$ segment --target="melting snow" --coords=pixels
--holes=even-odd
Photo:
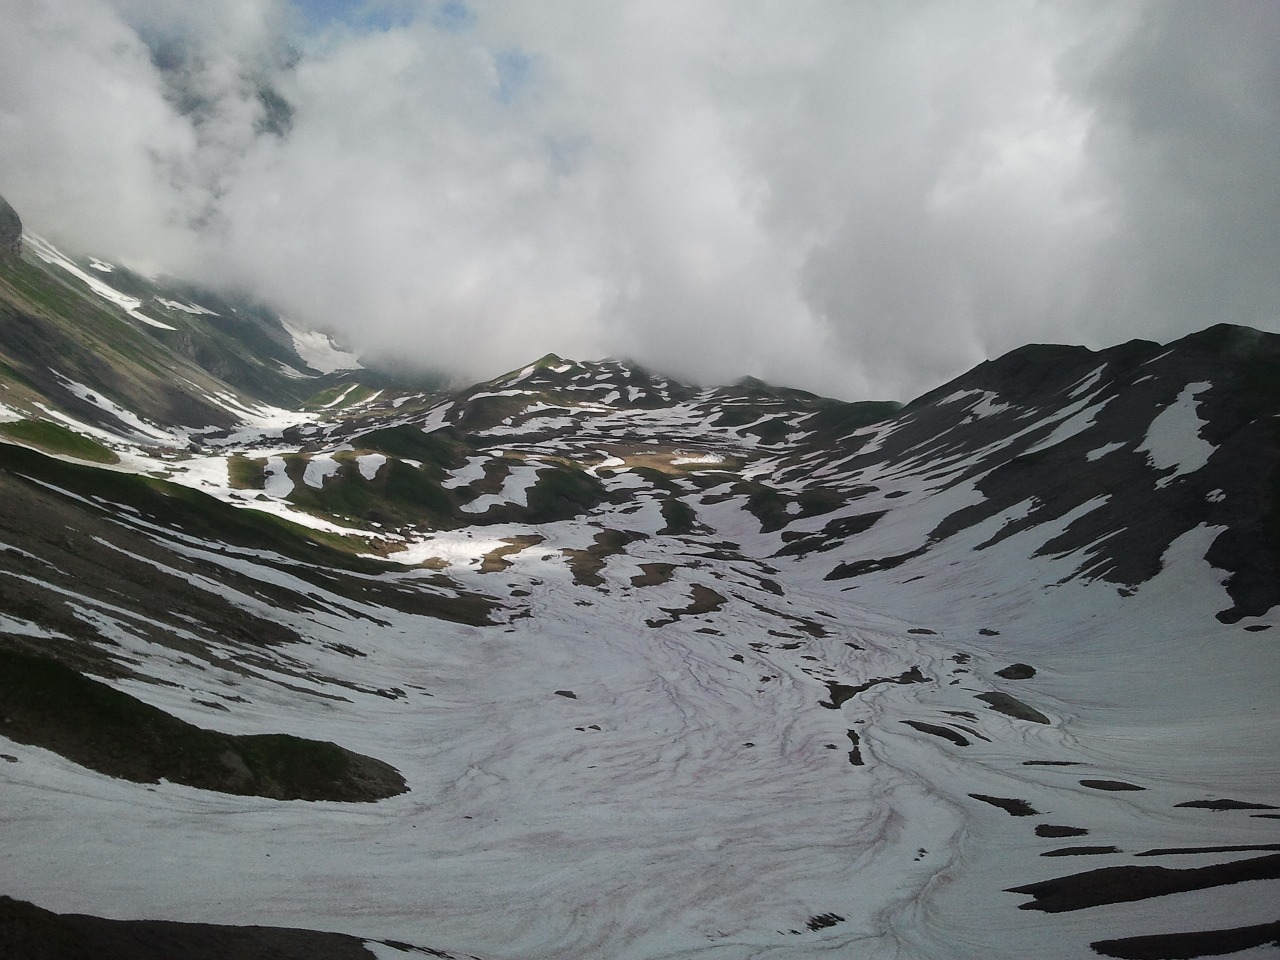
[[[1108,454],[1124,448],[1126,444],[1122,442],[1112,442],[1090,451],[1085,455],[1090,462],[1100,459]]]
[[[135,431],[139,439],[168,443],[189,442],[185,434],[179,434],[143,420],[131,411],[103,396],[100,391],[93,391],[85,385],[71,379],[55,369],[49,369],[61,381],[66,389],[78,398],[96,406]]]
[[[431,409],[418,423],[423,432],[429,434],[449,425],[447,415],[454,405],[451,401]]]
[[[42,639],[67,639],[64,635],[50,631],[32,622],[0,613],[0,632]]]
[[[442,482],[441,486],[446,489],[452,489],[468,485],[483,478],[485,474],[484,466],[492,457],[483,454],[476,456],[470,456],[464,466],[454,471],[449,471],[449,478]]]
[[[1148,460],[1154,468],[1161,471],[1174,468],[1173,473],[1157,481],[1156,487],[1163,487],[1179,476],[1194,472],[1206,464],[1216,447],[1200,437],[1200,431],[1205,424],[1198,416],[1196,398],[1212,386],[1207,382],[1190,383],[1182,390],[1177,399],[1154,418],[1142,443],[1137,449],[1148,454]]]
[[[157,298],[157,302],[170,309],[175,310],[193,315],[199,315],[218,316],[217,313],[208,309],[197,305],[161,298]]]
[[[337,474],[339,467],[338,462],[329,454],[316,454],[308,461],[303,479],[307,486],[317,489],[322,489],[326,479]]]
[[[284,499],[293,491],[294,483],[286,474],[286,463],[283,457],[277,456],[272,456],[267,459],[265,467],[265,479],[264,490],[267,496],[274,499]]]
[[[342,403],[349,394],[357,388],[358,384],[353,384],[348,387],[332,401],[322,405],[322,409],[330,409]]]
[[[374,480],[382,467],[387,461],[387,457],[379,453],[372,453],[359,456],[357,460],[360,473],[363,478],[368,481]]]
[[[1107,398],[1092,406],[1076,412],[1058,424],[1048,437],[1038,442],[1023,453],[1032,454],[1052,447],[1086,430],[1094,425],[1097,415],[1107,406],[1111,398]],[[1091,397],[1077,403],[1087,403]]]
[[[522,466],[514,466],[504,481],[503,487],[500,493],[483,495],[461,507],[463,511],[477,514],[486,512],[491,506],[510,504],[516,504],[520,506],[527,506],[528,490],[536,483],[539,466]]]
[[[140,310],[141,300],[122,293],[96,277],[84,272],[49,242],[36,235],[25,234],[29,246],[39,259],[60,267],[82,281],[99,297],[121,308],[131,317],[150,326],[167,330],[176,330],[175,327],[144,315]]]
[[[1070,390],[1068,396],[1073,399],[1087,392],[1098,382],[1106,368],[1105,363],[1091,373],[1076,383]]]
[[[306,330],[282,318],[281,323],[292,338],[295,352],[310,368],[324,374],[350,370],[363,369],[358,357],[353,353],[339,349],[331,337],[322,333]]]

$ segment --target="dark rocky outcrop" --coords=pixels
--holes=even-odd
[[[17,213],[4,197],[0,195],[0,256],[19,256],[21,251],[22,223]]]
[[[18,899],[0,895],[0,955],[11,960],[168,960],[175,957],[193,960],[368,960],[374,955],[364,938],[330,932],[263,926],[242,926],[150,920],[117,920],[77,914],[59,914]],[[451,959],[453,954],[393,941],[382,941],[395,953]]]
[[[171,782],[229,794],[267,797],[282,800],[374,801],[407,792],[406,782],[392,766],[330,743],[281,734],[235,736],[197,727],[96,680],[84,676],[52,658],[0,647],[0,725],[10,740],[42,747],[98,772],[139,783]]]

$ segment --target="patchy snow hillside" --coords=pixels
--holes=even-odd
[[[223,331],[224,365],[129,313],[156,307],[100,303],[31,253],[0,270],[0,954],[38,957],[48,943],[128,944],[131,955],[352,957],[895,958],[1273,956],[1280,882],[1280,729],[1276,706],[1280,588],[1280,337],[1220,326],[1166,346],[1138,341],[1102,351],[1035,345],[990,362],[906,406],[840,403],[756,382],[699,390],[613,360],[587,364],[552,356],[461,392],[427,393],[359,369],[304,382],[289,340]],[[183,331],[209,318],[174,307],[163,321]],[[212,301],[172,297],[186,308],[214,311]]]

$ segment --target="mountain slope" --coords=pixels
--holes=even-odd
[[[703,390],[615,361],[584,363],[551,356],[476,386],[434,394],[358,371],[262,387],[233,371],[283,363],[254,336],[227,334],[243,366],[200,365],[162,330],[49,286],[29,253],[3,276],[14,290],[36,269],[50,302],[8,293],[0,402],[31,425],[0,439],[0,650],[57,661],[170,718],[230,738],[280,734],[330,744],[393,768],[408,790],[371,804],[239,796],[164,779],[146,786],[94,769],[68,747],[0,735],[4,893],[52,911],[140,920],[301,928],[351,935],[380,958],[416,945],[491,957],[798,957],[830,952],[871,957],[1175,955],[1189,944],[1243,942],[1272,922],[1280,800],[1276,704],[1278,337],[1221,326],[1165,346],[1136,342],[1101,351],[1033,345],[986,364],[909,404],[844,404],[752,381]],[[166,381],[193,407],[163,400]]]

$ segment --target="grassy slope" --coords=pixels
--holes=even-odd
[[[108,464],[119,463],[119,458],[115,453],[98,443],[58,424],[47,421],[21,420],[16,422],[0,423],[0,432],[16,440],[33,445],[47,452],[65,455],[92,462]]]

